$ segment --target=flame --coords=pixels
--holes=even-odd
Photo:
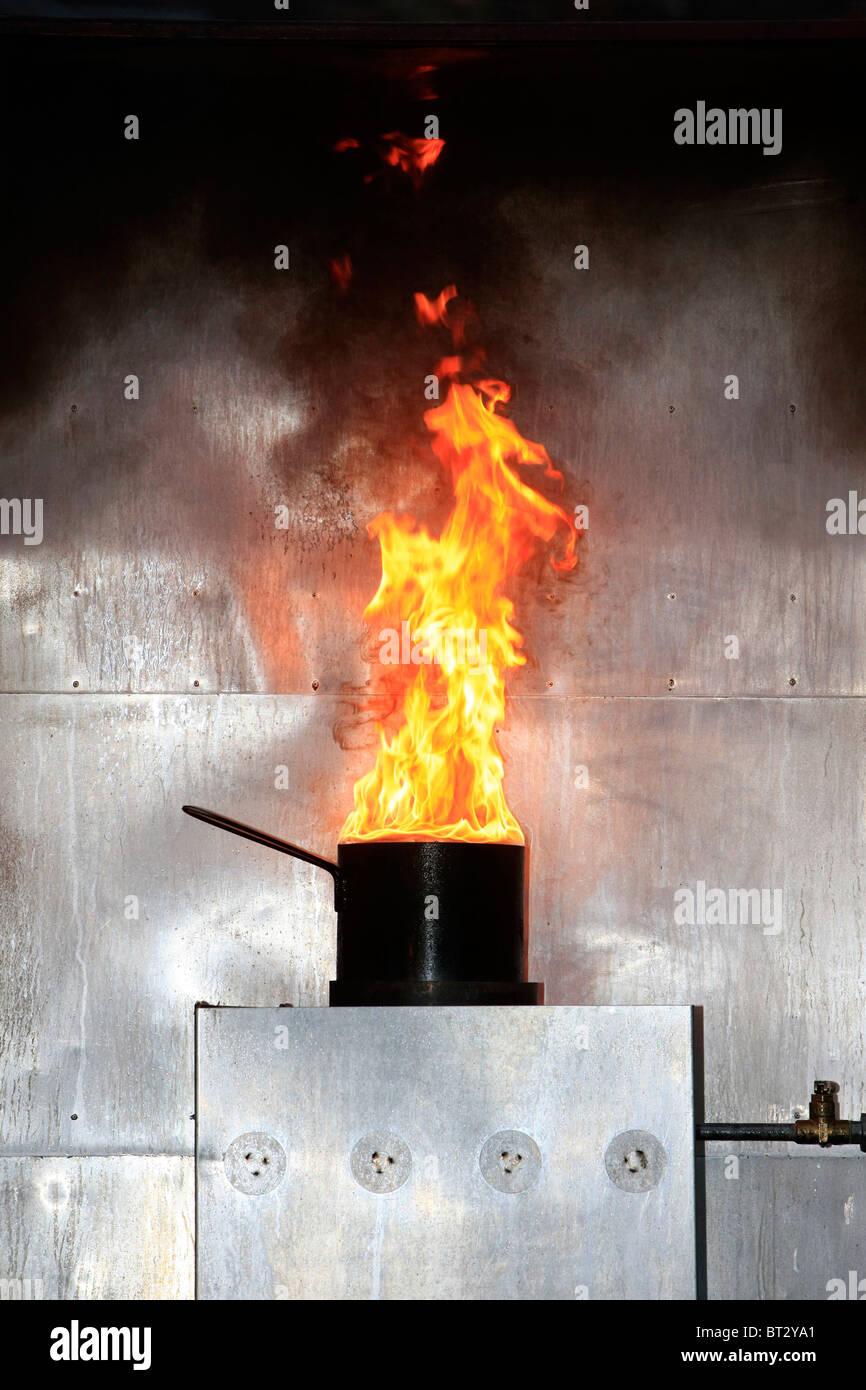
[[[416,67],[409,76],[410,83],[414,88],[414,95],[417,100],[435,100],[438,94],[435,90],[429,75],[437,71],[436,65],[428,64]]]
[[[395,168],[408,175],[415,187],[419,188],[425,174],[438,160],[446,143],[442,138],[410,137],[397,130],[381,136],[378,145],[378,155],[385,166]],[[337,141],[333,147],[336,152],[342,153],[348,150],[362,150],[361,142],[353,137],[345,137]],[[368,173],[364,175],[364,183],[372,182],[374,174]]]
[[[420,184],[423,174],[438,160],[446,141],[438,138],[434,139],[409,137],[400,132],[392,132],[382,136],[382,140],[386,143],[382,155],[384,162],[407,173],[416,185]]]
[[[418,291],[414,296],[416,314],[419,324],[428,325],[447,322],[447,307],[449,302],[457,296],[456,286],[450,285],[442,290],[434,301]]]
[[[347,254],[329,259],[329,267],[333,283],[337,289],[343,292],[349,287],[353,274],[353,268],[351,257]]]
[[[441,323],[450,330],[453,345],[463,347],[466,342],[469,322],[476,316],[472,304],[459,298],[456,287],[450,284],[444,288],[433,301],[421,292],[414,295],[416,318],[423,327]],[[456,375],[459,370],[467,370],[469,365],[476,367],[485,354],[477,347],[471,364],[464,363],[452,371],[448,365],[444,371],[437,368],[437,375]],[[443,359],[444,364],[451,364],[458,360],[452,357]]]
[[[543,446],[525,439],[511,420],[497,409],[511,396],[507,384],[490,378],[475,383],[452,381],[445,401],[424,413],[434,452],[450,475],[454,493],[454,507],[438,539],[411,517],[382,513],[367,529],[380,543],[382,568],[381,585],[363,615],[384,624],[379,634],[403,691],[402,724],[390,739],[380,725],[380,744],[374,768],[354,785],[354,810],[343,825],[341,840],[424,839],[523,843],[522,830],[508,807],[503,788],[504,767],[494,736],[505,715],[505,673],[525,662],[521,635],[513,624],[513,605],[502,589],[542,541],[549,542],[561,528],[566,534],[565,550],[553,568],[567,571],[576,565],[577,531],[570,516],[521,480],[516,465],[543,467],[546,478],[560,478]],[[423,321],[442,320],[454,287],[448,287],[435,302],[416,295],[416,310]]]

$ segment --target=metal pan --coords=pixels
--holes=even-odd
[[[336,862],[220,814],[185,805],[183,811],[212,825],[325,869],[334,878],[337,919],[337,978],[329,984],[331,1005],[530,1004],[540,1003],[542,988],[525,979],[524,884],[525,847],[516,845],[449,841],[374,840],[339,844]]]

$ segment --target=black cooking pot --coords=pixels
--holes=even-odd
[[[524,893],[525,848],[518,845],[447,841],[374,840],[339,844],[337,863],[241,823],[198,807],[184,806],[184,812],[215,826],[325,869],[334,878],[337,919],[337,979],[329,983],[331,1005],[513,1004],[539,1004],[542,986],[525,980]]]

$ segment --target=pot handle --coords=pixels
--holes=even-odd
[[[333,876],[335,888],[335,908],[339,903],[343,877],[338,864],[303,848],[225,816],[196,806],[185,805],[181,808],[186,814],[226,831],[286,854],[323,869]]]

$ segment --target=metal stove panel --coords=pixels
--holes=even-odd
[[[695,1297],[695,1269],[691,1009],[684,1007],[598,1008],[593,1007],[332,1009],[200,1008],[198,1012],[198,1296],[207,1299],[667,1299]]]

